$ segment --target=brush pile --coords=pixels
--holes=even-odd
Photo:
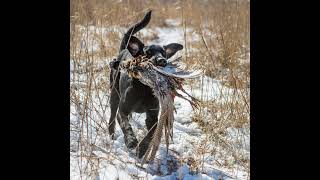
[[[130,55],[124,59],[127,59],[120,64],[120,69],[127,72],[130,76],[139,79],[140,82],[148,86],[152,89],[154,94],[158,99],[160,103],[160,117],[158,120],[157,127],[155,131],[151,142],[143,158],[142,163],[144,163],[147,161],[153,160],[159,147],[162,136],[162,132],[164,131],[166,146],[168,151],[169,142],[169,138],[173,138],[173,129],[174,113],[175,109],[174,104],[174,97],[177,96],[182,98],[186,100],[191,104],[192,108],[197,108],[199,105],[199,100],[198,100],[187,93],[183,88],[183,83],[185,79],[190,78],[195,78],[201,75],[201,71],[197,70],[193,72],[189,72],[182,69],[180,69],[179,62],[182,57],[169,61],[165,67],[161,67],[153,65],[150,60],[142,56],[134,58],[129,53],[125,53]],[[189,99],[176,91],[180,90],[187,95],[191,99]]]

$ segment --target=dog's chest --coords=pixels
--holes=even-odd
[[[131,84],[134,90],[135,91],[131,94],[135,96],[135,104],[134,111],[138,113],[141,113],[146,111],[146,109],[155,108],[157,107],[158,101],[156,97],[154,96],[151,88],[139,82],[132,82],[132,84]]]

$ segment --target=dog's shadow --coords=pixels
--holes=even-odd
[[[149,162],[147,167],[146,169],[147,173],[152,174],[150,175],[164,176],[172,174],[172,173],[177,171],[181,164],[178,155],[169,150],[168,152],[168,154],[165,146],[160,146],[159,149],[159,154],[153,161]]]

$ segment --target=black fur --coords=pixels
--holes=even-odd
[[[159,111],[159,103],[157,98],[152,94],[152,90],[135,78],[129,77],[127,73],[121,73],[118,70],[119,65],[126,57],[124,49],[128,49],[130,53],[134,58],[140,55],[144,55],[153,60],[153,63],[158,66],[166,66],[166,60],[175,54],[179,50],[183,49],[182,45],[176,43],[172,43],[166,46],[153,45],[145,46],[138,38],[133,35],[146,26],[149,22],[151,18],[151,11],[149,11],[141,21],[133,26],[125,33],[120,46],[119,56],[116,60],[110,63],[111,69],[110,79],[111,85],[111,97],[110,99],[111,113],[109,121],[109,132],[113,139],[114,138],[115,124],[115,117],[116,117],[124,135],[125,142],[126,146],[130,149],[137,147],[138,143],[131,126],[128,117],[132,112],[141,113],[146,113],[146,125],[149,132],[139,145],[137,149],[138,157],[141,158],[145,153],[156,127]]]

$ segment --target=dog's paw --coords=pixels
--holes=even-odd
[[[111,134],[113,135],[110,135],[110,139],[112,140],[116,140],[117,138],[115,134]]]
[[[137,157],[141,159],[145,154],[147,150],[148,146],[146,143],[143,142],[141,143],[140,144],[136,149],[136,153]]]
[[[128,142],[127,147],[128,149],[132,150],[137,147],[138,143],[138,142],[139,141],[136,140]]]

